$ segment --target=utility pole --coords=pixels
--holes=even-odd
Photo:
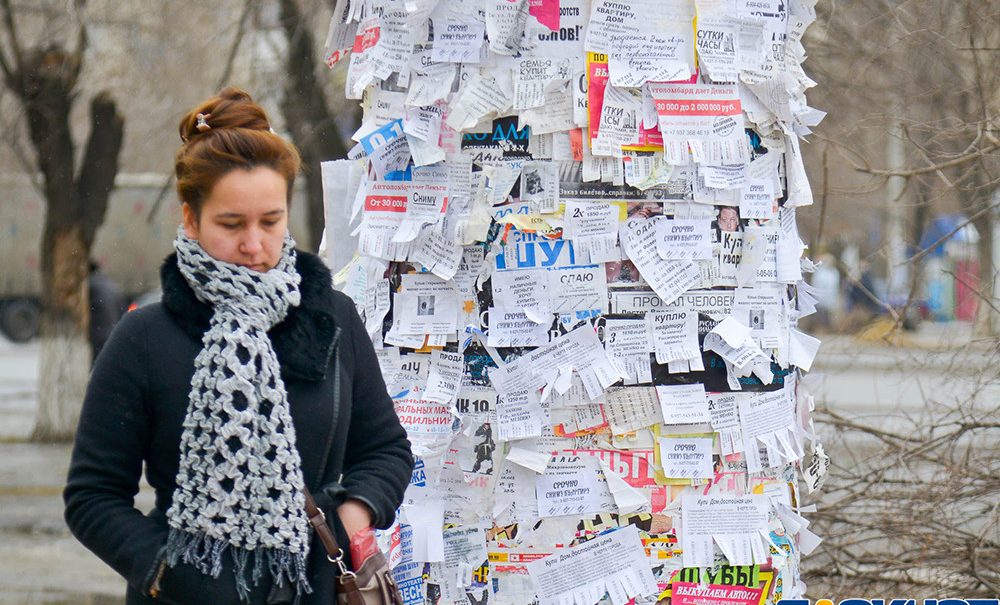
[[[1000,300],[1000,190],[993,194],[992,202],[993,206],[989,217],[991,225],[991,263],[990,271],[992,287],[991,291],[993,304],[989,308],[990,318],[988,324],[991,336],[1000,334],[1000,313],[996,306]]]
[[[906,243],[904,237],[905,207],[903,197],[905,186],[905,178],[898,176],[890,176],[886,187],[885,230],[886,254],[887,265],[886,278],[886,295],[889,302],[894,305],[901,305],[910,293],[911,268],[906,262]],[[903,137],[901,124],[897,122],[892,125],[886,144],[887,166],[898,167],[903,165],[904,159]]]

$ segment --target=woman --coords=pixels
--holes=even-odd
[[[390,526],[413,467],[410,447],[386,392],[372,345],[350,299],[332,289],[330,273],[316,256],[294,249],[287,231],[290,194],[300,161],[296,149],[271,131],[265,112],[243,91],[231,88],[204,102],[182,119],[175,169],[184,218],[171,254],[161,268],[163,301],[128,314],[118,325],[95,364],[83,407],[64,496],[67,524],[79,540],[128,580],[127,604],[332,603],[334,568],[308,526],[301,487],[308,486],[344,545],[358,530]],[[156,491],[156,506],[147,516],[134,509],[143,464],[148,482]]]

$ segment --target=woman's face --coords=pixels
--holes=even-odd
[[[215,259],[263,272],[272,269],[280,260],[284,238],[287,230],[287,184],[283,176],[271,168],[257,167],[250,170],[235,169],[220,178],[204,201],[199,217],[188,203],[183,203],[184,227],[187,237],[198,241],[203,249]]]

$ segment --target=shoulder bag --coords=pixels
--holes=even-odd
[[[308,489],[304,488],[307,516],[327,552],[327,558],[330,563],[338,566],[339,572],[336,582],[336,605],[403,605],[402,597],[394,581],[386,559],[380,551],[368,557],[357,570],[351,571],[344,562],[344,552],[339,546],[322,510],[318,508]]]

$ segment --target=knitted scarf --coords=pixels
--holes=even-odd
[[[174,243],[179,269],[198,299],[214,309],[209,328],[203,336],[203,349],[197,355],[180,446],[180,460],[173,500],[167,514],[170,529],[166,550],[168,565],[173,566],[182,561],[217,579],[222,569],[222,554],[228,549],[235,563],[236,584],[241,600],[249,601],[249,581],[256,585],[266,569],[279,586],[288,581],[295,587],[297,596],[311,591],[305,575],[310,533],[304,509],[303,478],[288,401],[278,361],[267,331],[286,317],[290,307],[300,304],[300,277],[295,267],[294,241],[286,237],[279,263],[266,274],[214,259],[180,229]]]

